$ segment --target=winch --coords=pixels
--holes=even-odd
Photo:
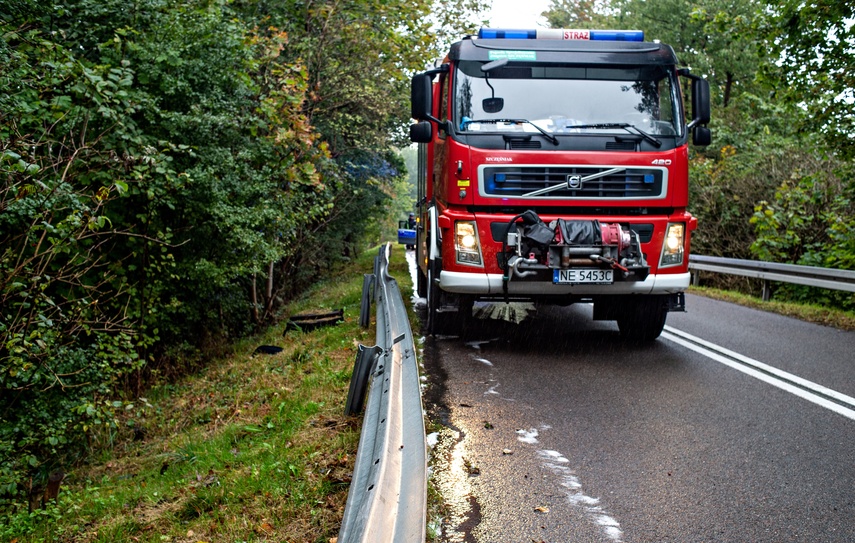
[[[615,280],[632,281],[643,281],[649,273],[649,268],[642,253],[638,234],[627,225],[601,222],[597,220],[570,219],[558,218],[547,224],[531,209],[517,216],[508,223],[503,250],[504,259],[505,282],[515,278],[524,278],[536,275],[539,271],[585,269],[610,269],[615,271]]]

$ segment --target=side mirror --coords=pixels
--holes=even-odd
[[[428,143],[432,141],[433,135],[432,124],[428,121],[421,121],[418,123],[410,125],[410,138],[413,143]]]
[[[693,118],[690,127],[698,125],[704,125],[709,123],[711,115],[710,110],[710,90],[709,81],[699,78],[692,81],[692,112]]]
[[[693,144],[697,146],[706,146],[711,144],[711,133],[710,129],[704,126],[695,126],[692,133],[693,139]]]
[[[412,77],[411,86],[411,118],[421,121],[431,119],[432,101],[432,77],[426,74],[418,74]]]

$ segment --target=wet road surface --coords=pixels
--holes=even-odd
[[[688,313],[671,313],[665,334],[654,343],[641,346],[622,343],[614,323],[592,321],[590,305],[541,308],[519,325],[483,319],[465,342],[455,337],[425,338],[421,356],[428,382],[424,400],[430,419],[435,422],[432,475],[442,506],[429,529],[439,532],[438,540],[452,542],[841,542],[855,540],[855,405],[848,404],[855,392],[855,335],[695,296],[687,296]]]

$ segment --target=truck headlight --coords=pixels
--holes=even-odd
[[[660,263],[660,267],[669,266],[681,265],[684,260],[685,232],[685,223],[669,223],[666,232]]]
[[[480,266],[482,263],[482,257],[476,224],[472,221],[457,221],[455,224],[455,241],[456,259],[458,263],[463,264]]]

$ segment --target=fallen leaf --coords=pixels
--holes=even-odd
[[[534,511],[541,513],[549,513],[549,508],[545,506],[534,507]]]
[[[464,459],[464,467],[469,475],[480,475],[480,468],[479,468],[471,463],[468,459]]]

